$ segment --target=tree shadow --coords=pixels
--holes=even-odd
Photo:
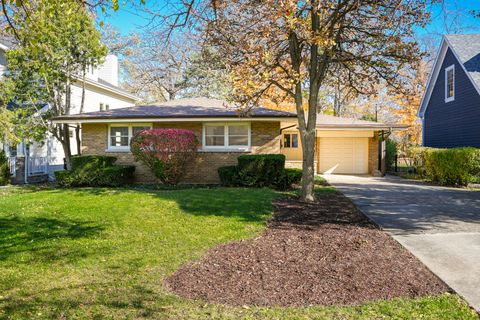
[[[59,219],[40,217],[23,217],[14,216],[10,217],[0,217],[0,260],[6,259],[12,255],[24,252],[35,254],[37,258],[48,260],[52,260],[60,257],[64,258],[69,255],[74,253],[77,258],[82,255],[81,250],[75,253],[71,251],[67,254],[64,252],[57,252],[58,244],[51,241],[66,239],[72,240],[94,236],[102,231],[104,227],[89,221],[66,219]]]

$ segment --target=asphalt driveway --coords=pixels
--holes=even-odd
[[[333,185],[351,199],[361,210],[393,236],[398,241],[415,255],[436,274],[470,303],[476,310],[480,312],[480,192],[461,189],[440,187],[395,177],[378,178],[361,176],[328,175],[324,177]]]

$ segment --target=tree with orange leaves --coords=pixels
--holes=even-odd
[[[399,123],[410,126],[407,130],[401,131],[397,133],[400,138],[400,147],[404,150],[409,146],[421,145],[421,140],[422,126],[417,116],[418,110],[425,87],[428,74],[427,73],[426,61],[420,61],[412,70],[407,82],[402,90],[394,95],[394,100],[395,104],[392,108],[392,112],[397,118]]]
[[[247,111],[255,106],[274,89],[282,91],[295,106],[303,149],[302,198],[306,201],[314,201],[314,151],[316,131],[316,122],[320,89],[328,85],[331,80],[342,74],[342,84],[360,93],[370,93],[375,84],[382,80],[391,86],[398,87],[399,71],[403,66],[417,62],[421,55],[417,43],[411,38],[414,26],[426,24],[428,18],[425,1],[381,0],[352,1],[344,0],[306,0],[302,1],[284,0],[233,0],[229,1],[216,1],[214,19],[207,23],[208,42],[216,47],[226,61],[233,78],[234,88],[234,99]]]

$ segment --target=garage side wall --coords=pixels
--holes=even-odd
[[[368,155],[368,166],[369,174],[376,176],[381,175],[378,170],[379,158],[379,138],[378,140],[379,133],[380,132],[376,131],[373,137],[369,138]]]

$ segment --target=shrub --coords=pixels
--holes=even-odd
[[[176,129],[153,129],[141,131],[132,138],[131,145],[131,150],[136,161],[140,161],[144,163],[160,181],[166,184],[175,185],[179,182],[185,173],[187,164],[193,162],[196,156],[199,143],[194,133],[190,130]]]
[[[397,143],[391,139],[387,139],[386,142],[386,151],[385,162],[387,170],[391,170],[394,168],[395,162],[395,157],[397,154]]]
[[[274,186],[281,180],[284,173],[285,161],[285,156],[280,154],[261,154],[259,155],[242,155],[238,157],[238,176],[244,186],[253,186],[257,187]]]
[[[471,181],[475,180],[475,177],[480,175],[480,149],[474,148],[464,148],[442,149],[415,147],[409,150],[409,157],[411,157],[417,172],[423,177],[431,181],[442,185],[459,186],[465,186]]]
[[[285,168],[281,177],[274,186],[276,189],[283,190],[289,189],[293,184],[299,184],[301,180],[302,176],[302,171],[301,169],[289,168]]]
[[[11,174],[10,173],[10,169],[9,165],[8,160],[3,150],[0,150],[0,185],[5,185],[9,183]]]
[[[238,158],[238,165],[221,167],[218,170],[219,175],[222,185],[227,186],[262,187],[270,187],[283,190],[289,188],[293,184],[298,184],[302,176],[302,170],[298,169],[285,169],[285,156],[276,154],[266,154],[264,155],[243,155]]]
[[[241,185],[238,175],[238,167],[236,166],[226,166],[218,168],[218,172],[220,179],[222,185],[227,186],[237,186]]]
[[[72,169],[89,166],[89,167],[96,168],[100,168],[111,167],[117,159],[117,158],[112,156],[94,155],[87,155],[85,156],[73,156],[72,159]]]
[[[116,157],[96,156],[77,156],[72,159],[72,171],[56,171],[55,174],[56,180],[58,185],[64,187],[77,187],[84,186],[97,187],[108,186],[115,187],[127,184],[133,180],[135,168],[134,166],[130,166],[112,165],[116,161]]]

